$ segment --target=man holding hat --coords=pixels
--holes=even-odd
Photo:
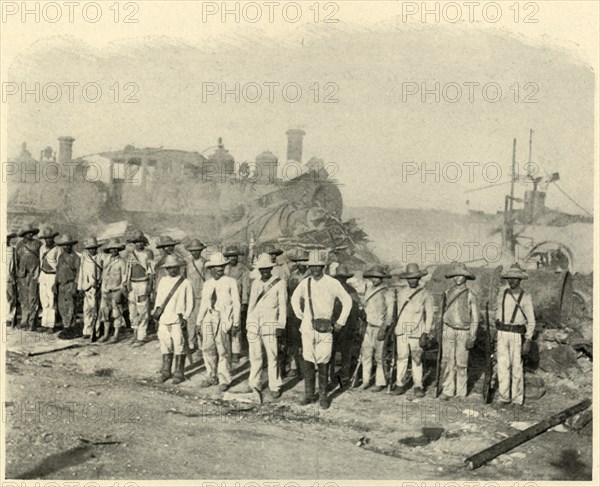
[[[535,315],[531,295],[521,288],[521,281],[528,278],[527,274],[516,262],[505,272],[501,274],[502,279],[508,280],[508,286],[499,291],[496,306],[496,345],[499,398],[500,403],[522,405],[524,401],[524,379],[522,355],[526,355],[530,352],[532,340],[535,329]]]
[[[249,386],[260,393],[262,386],[263,347],[267,356],[269,385],[272,397],[276,399],[281,396],[282,375],[278,365],[278,354],[277,339],[283,336],[285,332],[287,299],[287,289],[284,281],[278,277],[272,276],[272,270],[275,266],[268,254],[261,254],[256,263],[256,267],[261,274],[261,279],[253,280],[249,301],[247,327],[250,365]]]
[[[40,231],[31,224],[27,224],[17,233],[21,240],[15,247],[16,274],[18,294],[18,299],[21,309],[21,328],[27,328],[31,331],[36,331],[36,320],[39,307],[38,294],[38,284],[40,260],[40,254],[41,242],[32,238]]]
[[[443,324],[442,364],[443,376],[443,389],[440,399],[447,400],[455,395],[463,398],[467,396],[467,368],[469,351],[475,343],[480,316],[476,294],[466,285],[466,280],[475,280],[475,275],[469,271],[464,263],[455,263],[444,277],[454,280],[455,285],[445,291],[445,310],[442,318]]]
[[[58,301],[58,309],[62,319],[63,329],[58,335],[58,339],[71,339],[76,337],[77,333],[74,326],[75,322],[75,300],[80,263],[80,258],[72,247],[79,242],[67,234],[63,234],[59,241],[58,245],[62,248],[56,269],[56,282]]]
[[[292,378],[300,375],[303,367],[303,361],[301,353],[301,336],[300,329],[301,321],[296,316],[290,303],[288,303],[285,339],[285,363],[283,367],[283,376],[286,376],[286,369],[289,364],[290,369],[289,374]],[[308,253],[301,248],[297,248],[287,257],[294,265],[287,283],[288,298],[292,296],[295,290],[301,281],[310,275],[307,266],[305,265],[308,260]]]
[[[124,259],[120,256],[120,252],[125,249],[125,245],[123,245],[117,237],[108,241],[103,252],[110,255],[104,261],[102,276],[101,296],[100,320],[103,325],[103,336],[97,341],[104,342],[109,340],[110,333],[111,317],[114,323],[114,334],[109,342],[114,343],[118,341],[121,327],[125,325],[122,312],[122,302],[123,298],[126,294],[126,287],[127,267]]]
[[[197,316],[197,324],[201,327],[203,356],[206,369],[206,378],[200,387],[208,387],[216,384],[218,379],[220,392],[224,392],[228,389],[232,379],[231,374],[231,339],[230,334],[234,336],[240,332],[240,300],[237,282],[234,278],[224,275],[224,270],[229,261],[224,256],[221,252],[214,252],[205,265],[213,275],[203,286],[201,306]]]
[[[398,291],[398,320],[395,327],[395,332],[397,343],[397,380],[399,387],[396,393],[401,394],[405,392],[408,381],[407,374],[409,357],[412,357],[412,375],[414,388],[413,392],[415,397],[419,398],[424,397],[423,384],[423,367],[422,362],[423,348],[426,343],[432,327],[434,310],[433,297],[420,281],[429,272],[420,270],[418,264],[412,262],[406,266],[406,272],[399,274],[399,278],[408,280],[408,286]]]
[[[194,299],[192,286],[188,279],[180,275],[180,268],[183,264],[175,255],[167,255],[161,266],[168,274],[160,280],[157,289],[155,307],[152,313],[159,324],[158,335],[163,362],[161,373],[161,382],[167,381],[171,376],[171,368],[175,354],[175,372],[173,376],[173,383],[178,384],[184,381],[185,352],[186,348],[185,337],[185,327],[194,307]]]
[[[198,239],[193,239],[185,246],[191,255],[191,259],[187,261],[186,276],[192,286],[194,297],[194,305],[192,313],[189,318],[187,330],[189,350],[193,352],[199,348],[199,335],[197,331],[197,314],[200,308],[201,303],[202,289],[206,280],[205,271],[205,265],[206,261],[202,256],[202,251],[207,247]]]
[[[225,275],[234,278],[237,282],[241,304],[241,309],[240,320],[241,332],[232,338],[232,359],[234,364],[238,364],[242,348],[242,338],[246,332],[245,328],[246,316],[248,308],[250,289],[249,269],[244,264],[239,262],[239,257],[242,253],[238,246],[229,246],[224,253],[224,257],[228,258],[229,262],[225,268]]]
[[[127,268],[126,273],[126,277],[128,296],[129,313],[133,334],[131,345],[135,347],[143,346],[146,342],[146,338],[148,327],[151,295],[152,293],[152,283],[155,273],[152,250],[146,248],[147,239],[141,231],[137,231],[132,238],[127,241],[135,246],[126,254],[125,259]]]
[[[84,251],[81,258],[80,268],[77,285],[77,290],[83,293],[84,298],[83,305],[83,338],[87,339],[92,337],[94,333],[99,327],[99,307],[101,279],[103,262],[99,253],[98,255],[98,248],[102,245],[97,242],[97,238],[92,236],[84,240]]]
[[[55,244],[55,238],[59,233],[53,231],[51,227],[44,227],[40,233],[38,238],[44,242],[40,249],[40,263],[39,290],[40,302],[42,309],[41,322],[42,330],[49,331],[53,331],[56,319],[56,300],[55,285],[58,261],[61,253],[61,248]]]
[[[363,274],[363,279],[369,279],[363,304],[367,320],[367,328],[363,340],[361,349],[362,355],[362,382],[361,389],[367,389],[370,385],[373,358],[376,366],[375,387],[371,391],[378,392],[384,389],[387,384],[384,369],[384,343],[386,331],[392,322],[394,309],[394,293],[384,283],[384,279],[390,278],[381,265],[375,265]]]
[[[332,334],[333,330],[339,331],[345,324],[352,307],[352,299],[342,286],[339,281],[332,277],[324,274],[324,268],[326,264],[326,251],[320,250],[312,250],[309,254],[309,259],[307,263],[311,275],[300,283],[292,295],[291,303],[296,315],[301,321],[302,345],[304,361],[305,397],[301,404],[305,405],[310,403],[314,400],[315,386],[315,366],[318,367],[319,399],[320,408],[327,409],[329,405],[327,392],[328,378],[328,368],[331,357],[333,338]],[[336,298],[342,303],[342,309],[338,318],[334,324],[332,320]]]

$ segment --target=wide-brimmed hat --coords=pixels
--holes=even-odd
[[[524,279],[528,279],[528,275],[521,267],[518,263],[514,263],[507,271],[502,273],[501,276],[502,279],[510,279],[512,278],[526,280]]]
[[[223,253],[224,257],[230,257],[242,255],[243,253],[240,249],[240,247],[236,245],[231,245],[227,247]]]
[[[286,253],[286,256],[290,261],[295,262],[304,262],[308,260],[308,252],[305,250],[301,248],[296,248],[291,250]]]
[[[206,268],[224,266],[228,264],[229,260],[225,258],[225,256],[220,252],[216,252],[212,254],[211,254],[208,261],[206,262],[205,266]]]
[[[284,254],[283,250],[274,244],[272,243],[266,243],[261,245],[261,249],[262,253],[265,253],[270,255],[274,255],[278,256]]]
[[[386,271],[383,266],[379,265],[375,265],[363,273],[363,277],[366,278],[375,278],[373,277],[382,278],[389,278],[391,277]]]
[[[147,245],[148,241],[146,237],[142,231],[137,230],[133,233],[132,237],[127,240],[128,243],[143,243]]]
[[[470,271],[469,271],[464,263],[454,263],[449,270],[445,275],[446,278],[452,278],[458,276],[463,276],[469,280],[475,280],[476,276]]]
[[[354,276],[354,273],[350,272],[347,266],[342,264],[337,267],[335,274],[335,277],[350,278]]]
[[[171,268],[180,267],[184,265],[184,263],[178,259],[175,255],[167,255],[164,261],[160,266],[162,268]]]
[[[109,253],[111,250],[115,249],[121,251],[125,249],[125,245],[121,243],[119,239],[117,238],[112,238],[114,239],[110,239],[103,250],[105,253]]]
[[[175,246],[181,242],[173,240],[170,236],[161,236],[160,238],[159,236],[159,241],[156,245],[156,248],[159,249],[171,246]]]
[[[8,233],[6,237],[7,239],[11,239],[16,237],[19,235],[15,232],[10,232],[12,233]]]
[[[405,272],[399,274],[398,277],[402,279],[408,279],[419,278],[423,277],[429,273],[425,270],[420,270],[420,269],[417,263],[409,263],[406,267]]]
[[[207,246],[198,239],[193,239],[186,245],[186,249],[189,251],[201,251],[205,249],[206,247]]]
[[[51,227],[44,227],[38,236],[38,238],[43,239],[53,239],[59,235],[59,232],[55,232]]]
[[[27,223],[22,227],[18,233],[19,238],[25,236],[23,235],[31,234],[35,235],[35,234],[39,233],[39,228],[35,227],[30,223]]]
[[[308,259],[305,265],[310,266],[325,266],[326,264],[328,254],[327,251],[320,249],[316,249],[309,251]]]
[[[65,233],[57,240],[56,245],[61,246],[74,245],[78,243],[78,242],[79,241],[72,237],[69,233]]]
[[[273,263],[270,255],[266,253],[262,253],[258,258],[254,266],[254,268],[259,269],[273,268],[278,264],[274,263]]]
[[[97,242],[97,238],[93,236],[84,239],[83,247],[86,249],[98,248],[102,245],[101,244]]]

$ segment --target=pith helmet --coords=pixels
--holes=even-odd
[[[164,261],[161,265],[160,267],[165,268],[171,268],[180,267],[185,264],[183,264],[175,255],[167,255],[167,256]]]
[[[282,254],[283,254],[283,250],[271,243],[266,243],[261,246],[263,254],[264,253],[266,253],[270,255],[274,255],[278,256]]]
[[[205,249],[206,245],[202,243],[199,239],[193,239],[186,245],[186,249],[189,251],[201,251]]]
[[[173,240],[170,236],[161,236],[157,245],[156,246],[157,249],[165,248],[166,247],[175,246],[181,242]]]
[[[458,276],[463,276],[469,280],[475,280],[476,278],[474,274],[470,271],[469,271],[464,263],[454,263],[450,269],[445,275],[446,278],[452,278]]]
[[[211,254],[209,260],[206,262],[205,267],[207,268],[224,266],[229,263],[229,260],[224,257],[223,253],[219,252],[214,252],[216,253]]]
[[[258,257],[258,258],[254,267],[258,269],[262,269],[271,268],[275,267],[278,264],[273,263],[269,254],[263,253]]]
[[[115,249],[119,251],[121,251],[125,249],[125,245],[121,243],[119,239],[117,238],[113,238],[112,240],[111,238],[105,247],[104,250],[105,253],[109,253],[111,250]]]
[[[138,230],[134,232],[132,237],[126,242],[130,243],[142,243],[147,244],[148,241],[143,232]]]
[[[501,274],[501,279],[508,279],[512,278],[519,279],[523,280],[528,279],[528,275],[521,267],[518,263],[514,263],[507,271]]]
[[[228,246],[223,254],[226,257],[230,257],[242,255],[242,253],[238,245],[231,245],[229,246]]]
[[[364,272],[363,277],[366,278],[371,278],[375,277],[382,278],[390,278],[391,276],[387,274],[383,266],[379,265],[375,265],[368,270]]]
[[[350,278],[354,276],[354,273],[350,272],[347,266],[342,264],[338,266],[336,270],[335,277]]]
[[[424,270],[420,270],[420,269],[417,263],[409,263],[406,267],[405,272],[398,275],[399,278],[404,279],[421,278],[428,274],[428,272]]]
[[[35,227],[30,223],[26,223],[21,229],[18,233],[18,236],[21,237],[28,234],[37,235],[35,234],[39,233],[39,228]]]
[[[70,234],[67,233],[62,235],[58,241],[56,242],[58,246],[63,246],[74,245],[78,243],[78,240],[74,239]]]

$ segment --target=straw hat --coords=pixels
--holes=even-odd
[[[315,249],[310,251],[308,255],[308,259],[306,263],[307,266],[325,266],[327,258],[327,252],[319,249]]]
[[[22,237],[28,234],[37,235],[35,234],[39,233],[39,228],[34,227],[31,223],[26,223],[21,229],[18,233],[18,237]]]
[[[269,254],[263,253],[262,252],[258,258],[253,268],[260,269],[274,268],[277,264],[273,263]]]
[[[474,274],[468,270],[464,263],[454,263],[450,269],[445,275],[446,278],[452,278],[458,276],[463,276],[469,280],[475,280],[476,278]]]
[[[231,245],[226,248],[226,249],[223,254],[226,257],[230,257],[242,255],[243,252],[240,249],[237,245]]]
[[[121,251],[125,249],[125,245],[120,243],[122,242],[117,238],[112,238],[114,239],[110,239],[104,249],[104,252],[107,253],[114,249]]]
[[[336,270],[335,277],[350,278],[354,276],[354,273],[350,272],[347,266],[342,264],[338,266]]]
[[[42,230],[38,237],[38,238],[43,239],[52,239],[58,236],[60,232],[56,232],[50,227],[46,227],[42,229]]]
[[[405,272],[398,275],[399,278],[404,279],[421,278],[428,274],[428,272],[424,270],[420,270],[420,269],[417,263],[409,263],[406,267]]]
[[[193,239],[186,245],[186,249],[189,251],[201,251],[205,249],[206,245],[202,243],[199,239]]]
[[[184,265],[176,256],[172,255],[167,255],[167,256],[164,261],[160,266],[162,268],[171,268],[180,267]]]
[[[300,248],[295,248],[287,253],[286,255],[289,260],[293,262],[306,262],[308,259],[308,254],[304,249]]]
[[[514,263],[507,271],[502,273],[501,276],[502,279],[509,279],[514,278],[523,280],[528,279],[527,273],[522,269],[518,263]]]
[[[102,244],[98,243],[96,237],[92,237],[85,238],[83,245],[84,249],[86,249],[99,248]]]
[[[228,264],[229,260],[225,258],[225,256],[220,252],[216,252],[212,254],[211,254],[209,259],[206,263],[205,266],[206,268],[224,266]]]
[[[375,265],[363,273],[363,277],[366,278],[371,278],[375,277],[380,278],[390,278],[391,276],[387,274],[383,266],[379,265]]]
[[[56,243],[59,247],[60,246],[74,245],[78,243],[78,240],[74,239],[70,234],[66,233],[61,236]]]
[[[147,239],[142,231],[137,230],[133,233],[133,237],[127,240],[128,243],[142,243],[147,244],[148,240]]]
[[[175,246],[181,242],[173,240],[170,236],[161,236],[158,243],[156,244],[156,248],[159,249],[172,246]]]

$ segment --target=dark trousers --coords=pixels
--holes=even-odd
[[[302,339],[300,329],[301,320],[294,316],[292,317],[288,316],[285,331],[285,354],[284,354],[286,365],[289,364],[292,369],[294,368],[297,370],[302,371],[304,361],[301,354],[301,349]]]
[[[17,279],[17,284],[19,299],[21,310],[21,328],[35,328],[36,324],[37,316],[39,309],[38,280],[31,275]]]
[[[73,326],[75,322],[75,306],[76,284],[75,282],[71,282],[67,283],[61,284],[58,287],[58,310],[61,317],[63,326],[65,329]]]
[[[351,361],[352,363],[353,349],[352,336],[350,328],[347,324],[341,331],[333,333],[333,344],[331,358],[329,363],[330,369],[330,378],[332,382],[336,382],[336,376],[339,376],[342,381],[350,379]],[[335,364],[337,351],[341,356],[341,365],[339,371],[335,374]]]

